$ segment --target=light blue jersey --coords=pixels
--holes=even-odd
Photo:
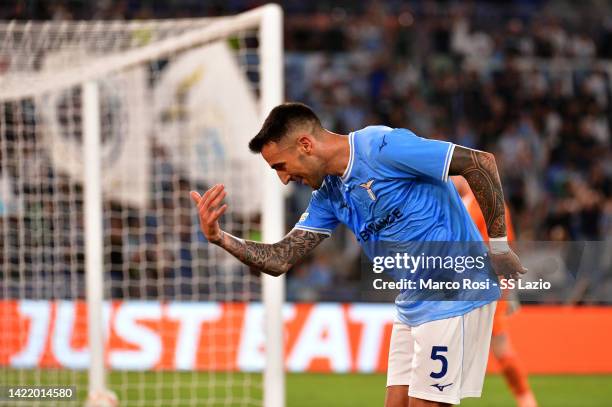
[[[346,172],[341,176],[327,176],[321,188],[313,192],[309,206],[294,228],[330,234],[340,222],[348,226],[355,234],[366,255],[371,259],[377,255],[374,242],[478,242],[482,239],[463,204],[452,182],[448,180],[449,167],[455,145],[448,142],[424,139],[405,129],[394,129],[383,126],[370,126],[349,135],[350,157]],[[433,301],[411,300],[400,294],[396,300],[399,320],[408,325],[415,326],[430,321],[462,315],[499,298],[499,289],[495,286],[493,294],[485,299],[470,301]]]

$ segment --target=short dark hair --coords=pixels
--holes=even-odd
[[[265,144],[272,142],[277,142],[293,129],[299,125],[310,124],[317,128],[321,128],[321,123],[319,119],[312,109],[305,104],[292,102],[293,103],[285,103],[277,106],[270,112],[258,134],[249,142],[249,149],[255,153],[260,153]]]

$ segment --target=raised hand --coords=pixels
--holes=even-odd
[[[216,244],[220,243],[222,236],[222,232],[218,220],[225,212],[228,206],[221,203],[227,194],[222,184],[216,184],[202,195],[195,191],[190,191],[190,196],[197,208],[200,222],[201,231],[209,242]]]

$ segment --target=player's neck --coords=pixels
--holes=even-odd
[[[350,150],[349,139],[347,135],[343,135],[331,132],[326,130],[326,142],[327,146],[326,151],[326,173],[330,175],[342,176],[344,173],[349,163],[350,155]]]

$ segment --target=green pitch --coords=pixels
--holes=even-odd
[[[176,372],[143,373],[139,372],[112,372],[108,382],[120,397],[120,406],[143,405],[175,405],[177,400],[198,401],[191,405],[221,406],[242,405],[248,400],[255,406],[261,398],[261,374],[239,374]],[[334,375],[330,374],[287,374],[287,407],[350,407],[383,406],[385,376],[378,374],[373,375],[357,374]],[[612,405],[612,375],[531,375],[530,382],[542,407],[606,407]],[[62,370],[35,371],[29,370],[20,371],[0,369],[0,385],[23,385],[78,384],[79,399],[83,399],[86,386],[86,375],[82,372],[78,373]],[[513,400],[501,376],[491,375],[486,378],[482,399],[466,399],[461,405],[467,407],[514,407]]]
[[[383,406],[385,379],[385,375],[333,375],[294,374],[287,377],[287,407],[333,406],[338,407],[361,406]],[[612,375],[602,375],[576,376],[572,375],[554,376],[532,375],[530,381],[540,405],[546,407],[600,407],[611,406],[612,394]],[[513,399],[501,376],[489,374],[485,381],[482,399],[467,399],[461,403],[461,407],[515,407]]]

